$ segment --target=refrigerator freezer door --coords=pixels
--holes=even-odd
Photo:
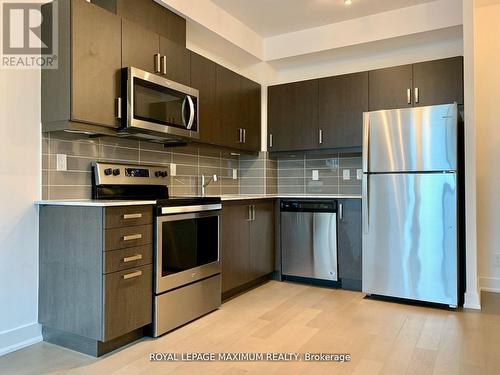
[[[363,168],[365,173],[410,172],[435,171],[453,171],[457,169],[457,104],[432,106],[383,111],[369,112],[364,114],[364,125]]]
[[[399,174],[365,175],[365,183],[363,202],[364,206],[363,256],[362,260],[363,276],[363,292],[373,294],[453,305],[457,305],[457,206],[456,173],[437,173],[435,174]]]

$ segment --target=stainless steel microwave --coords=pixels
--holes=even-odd
[[[123,132],[148,139],[169,142],[183,141],[199,138],[198,108],[199,104],[199,91],[181,84],[133,67],[129,67],[122,70],[122,95],[125,105],[122,109]]]

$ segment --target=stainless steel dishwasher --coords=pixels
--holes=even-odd
[[[281,270],[283,279],[304,278],[311,280],[338,281],[337,248],[337,202],[333,200],[282,200],[280,204],[281,213]]]

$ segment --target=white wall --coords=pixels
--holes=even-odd
[[[477,169],[477,222],[479,277],[480,287],[485,290],[500,292],[500,172],[498,165],[500,158],[500,108],[498,104],[500,93],[500,0],[476,1],[474,26],[475,32],[476,109]]]
[[[0,70],[0,133],[2,137],[0,148],[0,195],[2,199],[0,213],[0,355],[40,340],[40,329],[37,323],[38,283],[38,235],[37,212],[33,202],[40,198],[41,153],[40,110],[40,72],[36,70]]]

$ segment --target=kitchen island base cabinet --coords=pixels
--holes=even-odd
[[[43,325],[44,340],[58,344],[96,356],[102,355],[142,336],[142,329],[152,323],[152,246],[152,206],[102,207],[64,206],[44,206],[40,207],[39,220],[39,323]],[[134,241],[126,242],[110,241],[117,246],[108,249],[106,245],[117,230],[127,234],[130,230],[142,234],[145,241],[139,244]],[[149,221],[132,219],[130,223],[120,223],[116,216],[124,217],[128,214],[139,215]],[[128,255],[133,252],[133,259]]]
[[[361,291],[362,277],[362,216],[361,207],[362,203],[361,199],[340,199],[338,202],[338,248],[339,276],[341,280],[342,289]]]
[[[269,280],[274,270],[274,239],[274,201],[246,201],[224,202],[221,217],[221,251],[222,273],[222,297],[225,299],[264,281]]]

